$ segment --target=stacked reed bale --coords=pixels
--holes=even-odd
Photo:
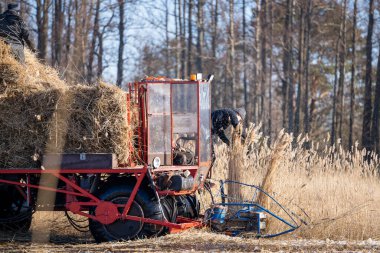
[[[0,167],[4,168],[15,167],[35,167],[40,165],[43,153],[115,153],[120,163],[127,163],[129,158],[130,138],[133,130],[127,121],[126,115],[128,110],[124,92],[114,86],[101,83],[93,86],[78,85],[70,86],[60,79],[58,74],[54,69],[39,63],[33,54],[26,52],[26,65],[19,64],[11,55],[8,47],[0,42]]]

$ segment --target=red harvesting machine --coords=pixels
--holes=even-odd
[[[202,225],[199,216],[199,203],[194,193],[203,186],[210,170],[212,157],[211,146],[211,122],[210,83],[212,79],[191,81],[161,78],[147,78],[140,82],[129,84],[126,101],[130,109],[126,116],[130,124],[136,125],[133,135],[131,134],[132,143],[130,147],[132,155],[128,164],[117,164],[115,154],[45,154],[42,167],[33,169],[11,168],[0,170],[0,230],[20,230],[27,231],[30,227],[34,210],[65,211],[70,223],[79,230],[83,230],[86,226],[78,224],[71,213],[88,218],[88,228],[97,242],[151,237],[180,231]]]

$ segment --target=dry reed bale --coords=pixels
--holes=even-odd
[[[54,88],[63,88],[69,86],[61,78],[57,70],[51,67],[40,62],[34,54],[29,50],[25,48],[25,74],[27,79],[26,83],[28,87],[32,86],[37,87],[41,89]]]
[[[0,167],[33,167],[38,166],[43,153],[115,153],[120,163],[128,163],[132,126],[127,123],[127,106],[124,92],[113,85],[101,84],[97,86],[86,86],[80,85],[74,86],[69,89],[59,89],[53,88],[42,90],[21,91],[17,90],[0,99],[0,129],[1,140],[0,145]]]
[[[47,141],[50,135],[50,125],[55,113],[57,104],[59,100],[64,94],[64,90],[60,89],[49,89],[45,90],[30,90],[26,95],[24,92],[16,90],[0,98],[0,167],[33,167],[38,166],[41,155],[44,153]]]
[[[22,89],[25,91],[32,89],[44,90],[42,89],[65,87],[67,86],[65,82],[61,80],[57,71],[53,68],[39,62],[35,55],[25,48],[25,64],[19,63],[14,57],[9,46],[4,43],[5,42],[0,41],[0,94],[3,94],[7,90]]]
[[[0,128],[1,137],[0,142],[0,167],[32,167],[37,166],[42,154],[50,152],[69,153],[89,152],[94,153],[104,152],[115,153],[118,157],[120,163],[128,163],[132,127],[127,123],[127,108],[125,92],[114,86],[103,84],[95,86],[69,86],[60,78],[58,73],[55,69],[41,63],[29,50],[25,50],[26,61],[24,66],[17,62],[12,55],[8,46],[0,42]]]
[[[64,147],[64,152],[73,152],[77,153],[82,152],[115,153],[120,163],[127,163],[129,158],[129,150],[131,141],[132,127],[127,120],[127,111],[126,96],[125,92],[115,86],[102,83],[96,86],[89,86],[79,85],[71,87],[67,92],[72,98],[71,103],[67,104],[67,110],[70,115],[68,125],[68,130]]]

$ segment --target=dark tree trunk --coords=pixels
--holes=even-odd
[[[217,50],[218,30],[218,1],[220,0],[215,0],[215,4],[213,6],[212,26],[211,41],[212,61],[212,66],[214,66],[214,68],[217,68],[217,56],[216,54]],[[215,82],[214,85],[215,88],[213,93],[212,91],[213,100],[216,103],[212,103],[213,110],[216,107],[222,107],[222,98],[223,98],[220,87],[221,87],[219,82]],[[217,69],[213,70],[217,72]]]
[[[354,112],[355,104],[355,78],[356,66],[355,68],[356,60],[356,37],[357,15],[357,0],[354,0],[354,8],[353,21],[352,42],[352,58],[351,73],[350,94],[350,109],[349,130],[349,138],[348,145],[350,149],[353,145],[353,130],[354,120],[355,110]]]
[[[181,0],[175,0],[174,3],[174,9],[175,29],[176,43],[175,62],[175,74],[176,78],[180,78],[180,58],[181,50],[180,52],[181,44],[180,46],[181,40],[181,29],[182,31],[181,22]]]
[[[182,18],[183,19],[179,21],[181,24],[180,28],[181,30],[181,77],[183,80],[186,76],[186,42],[185,38],[186,30],[186,14],[185,16],[186,10],[186,1],[184,1],[182,6],[179,6],[180,9],[181,7],[183,12]]]
[[[165,3],[165,40],[166,44],[165,53],[165,68],[166,76],[169,77],[170,75],[170,60],[169,62],[170,54],[170,46],[169,27],[169,5],[168,0],[166,0]]]
[[[100,0],[97,0],[96,2],[95,11],[94,22],[92,38],[91,46],[90,50],[88,63],[87,80],[88,83],[92,83],[94,74],[93,67],[94,57],[96,53],[95,51],[96,49],[96,44],[99,37],[99,25],[100,5]]]
[[[269,66],[269,85],[268,89],[269,95],[269,99],[268,118],[268,133],[269,137],[271,137],[272,129],[272,82],[273,62],[273,53],[272,49],[273,41],[273,5],[272,1],[269,1],[269,24],[270,22],[269,29],[269,61],[270,59]]]
[[[203,54],[204,34],[204,0],[198,0],[198,5],[197,24],[198,35],[197,40],[197,59],[196,63],[197,67],[197,72],[202,73],[203,71]]]
[[[38,57],[42,60],[46,60],[47,54],[48,35],[49,17],[50,0],[37,0],[36,3],[37,3],[36,16],[37,23],[38,41]]]
[[[339,58],[338,47],[338,43],[340,42],[337,42],[336,49],[335,61],[334,70],[334,76],[333,95],[333,101],[332,116],[331,135],[330,143],[332,147],[335,143],[336,139],[336,104],[337,98],[336,100],[337,95],[337,91],[338,75],[338,64]]]
[[[236,95],[235,73],[235,38],[234,17],[234,0],[229,0],[229,58],[228,62],[229,62],[227,71],[229,75],[229,79],[231,88],[231,92],[230,101],[232,107],[236,109],[236,99],[235,95]]]
[[[293,96],[294,92],[293,88],[292,67],[292,38],[291,34],[292,30],[292,12],[293,0],[287,0],[286,6],[286,10],[284,35],[283,44],[284,42],[283,57],[283,85],[282,90],[283,94],[283,103],[284,103],[283,107],[284,117],[285,117],[286,107],[287,111],[288,120],[283,122],[286,124],[287,122],[287,128],[289,132],[293,132]],[[286,125],[282,126],[286,128]]]
[[[265,104],[264,104],[266,96],[266,91],[265,87],[266,87],[267,72],[266,55],[267,33],[267,5],[266,0],[261,0],[261,14],[260,12],[261,20],[261,40],[260,38],[261,44],[260,54],[261,60],[261,87],[260,114],[260,120],[262,123],[262,130],[265,134],[266,129],[265,128],[266,119],[265,121]]]
[[[372,121],[371,136],[371,138],[373,142],[373,150],[377,152],[379,152],[380,151],[379,138],[379,121],[380,101],[380,49],[379,52],[377,66],[376,84],[375,93],[374,104]]]
[[[72,23],[72,18],[73,6],[72,1],[69,1],[69,3],[67,7],[67,25],[65,31],[66,29],[65,47],[65,66],[67,67],[69,63],[69,59],[71,44]]]
[[[252,106],[252,118],[254,123],[258,123],[257,112],[257,94],[258,80],[260,76],[261,71],[259,57],[259,45],[261,34],[261,19],[260,21],[261,15],[260,17],[261,9],[260,0],[256,0],[256,8],[254,11],[253,16],[256,20],[257,21],[252,23],[254,23],[254,28],[255,32],[254,39],[253,61],[253,75],[252,90],[250,90],[252,101],[251,100]]]
[[[304,60],[304,8],[303,3],[300,3],[299,28],[298,50],[298,84],[297,91],[296,106],[295,115],[294,136],[297,138],[301,131],[301,104],[302,90],[303,82]]]
[[[368,150],[371,150],[371,127],[372,105],[372,98],[371,100],[372,92],[372,73],[371,75],[372,69],[372,40],[374,21],[374,0],[370,0],[369,5],[369,17],[367,38],[366,45],[366,60],[365,83],[364,106],[363,116],[362,137],[362,146]]]
[[[311,52],[310,45],[311,27],[312,5],[312,0],[307,0],[307,4],[306,23],[305,42],[306,52],[305,73],[305,85],[304,106],[304,131],[307,135],[308,134],[310,130],[309,108],[309,76],[310,54],[310,50]]]
[[[51,50],[52,56],[52,62],[53,66],[59,67],[62,66],[62,48],[63,43],[62,39],[63,35],[64,17],[64,1],[62,0],[55,0],[54,3],[54,16],[53,21],[52,42],[52,46]]]
[[[192,0],[189,0],[188,9],[188,47],[187,66],[187,73],[190,74],[192,73],[192,57],[193,51],[192,47],[193,43],[192,24],[192,16],[193,4]]]
[[[248,91],[247,72],[247,57],[246,30],[246,0],[243,0],[242,14],[243,14],[243,59],[243,78],[244,98],[244,106],[246,113],[248,110]],[[249,118],[250,117],[246,117],[246,122],[248,122]]]
[[[117,86],[120,87],[122,86],[123,78],[124,57],[124,52],[125,40],[124,36],[125,26],[125,16],[124,18],[125,12],[125,0],[118,0],[119,8],[119,23],[118,27],[119,35],[119,45],[118,54],[117,75]]]
[[[338,135],[341,140],[342,138],[342,129],[343,121],[344,101],[343,103],[344,95],[344,89],[345,71],[346,49],[346,4],[347,0],[344,0],[343,3],[342,13],[341,17],[342,17],[340,32],[339,51],[339,82],[337,98],[338,105],[337,116],[337,125]]]

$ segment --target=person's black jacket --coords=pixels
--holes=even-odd
[[[229,140],[225,134],[224,130],[230,126],[231,124],[235,129],[239,122],[236,111],[232,109],[219,109],[214,111],[213,111],[211,115],[212,121],[212,134],[214,135],[218,135],[221,140],[229,146],[230,145],[230,141]]]
[[[26,25],[22,19],[16,11],[11,10],[7,10],[2,14],[0,16],[0,38],[4,40],[7,43],[11,45],[22,45],[26,44],[34,52],[34,47],[32,42],[29,37],[29,32]]]

